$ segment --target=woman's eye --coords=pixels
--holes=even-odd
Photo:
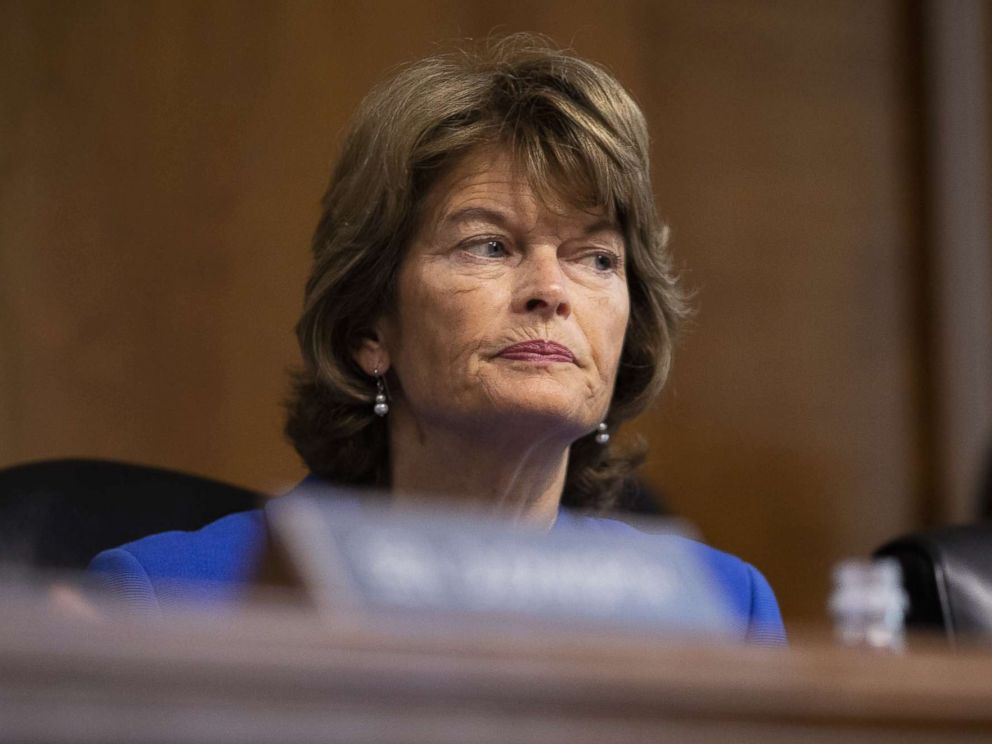
[[[471,254],[486,258],[500,258],[509,255],[505,245],[501,240],[493,239],[487,239],[469,244],[464,249]]]
[[[584,261],[593,268],[600,272],[612,272],[617,270],[620,265],[620,258],[611,252],[596,252],[585,257]]]

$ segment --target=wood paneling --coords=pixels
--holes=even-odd
[[[787,612],[823,616],[830,564],[843,555],[866,553],[914,522],[914,373],[911,303],[914,191],[907,165],[911,156],[903,78],[904,22],[896,3],[741,3],[730,1],[654,7],[642,26],[657,30],[656,44],[645,54],[657,86],[645,104],[655,128],[657,187],[660,208],[673,224],[674,246],[687,267],[686,278],[697,293],[698,316],[683,345],[665,405],[643,424],[654,449],[646,472],[665,490],[677,511],[697,518],[708,539],[757,563],[779,590]]]
[[[637,427],[652,440],[646,475],[717,546],[737,552],[767,572],[789,617],[821,615],[829,564],[843,554],[867,551],[916,520],[913,452],[917,423],[912,301],[916,190],[903,4],[895,2],[757,0],[463,3],[435,1],[419,3],[3,3],[0,18],[0,465],[36,457],[96,455],[163,464],[275,491],[302,473],[281,433],[285,370],[296,358],[291,329],[299,309],[316,209],[347,116],[373,82],[401,61],[429,53],[446,39],[522,29],[543,32],[614,69],[642,103],[652,124],[658,204],[674,229],[675,249],[698,296],[698,316],[680,351],[670,393]]]
[[[992,37],[987,34],[992,12],[988,3],[981,0],[932,1],[923,4],[924,80],[926,106],[928,237],[929,296],[934,309],[929,326],[935,394],[931,402],[934,416],[935,483],[940,499],[937,510],[942,520],[959,522],[974,519],[978,513],[977,483],[992,447],[992,293],[992,165],[992,107],[989,92],[992,87]]]

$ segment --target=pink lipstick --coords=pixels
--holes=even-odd
[[[498,356],[506,359],[535,362],[552,362],[575,363],[574,355],[566,346],[550,341],[537,340],[539,341],[527,341],[511,345],[499,352]]]

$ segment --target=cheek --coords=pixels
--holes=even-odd
[[[494,316],[493,299],[478,283],[450,280],[436,276],[409,278],[401,285],[399,329],[394,347],[399,350],[395,358],[396,370],[411,396],[438,397],[457,395],[458,388],[470,386],[477,371],[478,352],[489,336],[490,325]]]
[[[596,337],[594,344],[597,349],[601,375],[605,381],[612,383],[617,371],[625,337],[629,316],[629,299],[625,288],[609,297],[601,297],[595,304],[594,324]]]

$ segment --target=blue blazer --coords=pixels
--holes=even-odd
[[[194,532],[175,531],[156,534],[98,554],[89,566],[101,585],[136,610],[156,614],[169,605],[197,601],[232,606],[243,594],[259,571],[268,540],[264,511],[255,510],[228,515]],[[785,643],[785,633],[776,599],[767,581],[755,568],[735,557],[696,542],[687,540],[724,594],[735,621],[734,633],[741,641],[778,646]],[[562,509],[554,526],[612,533],[629,533],[643,540],[644,534],[624,523],[614,520],[581,516]],[[649,537],[661,540],[685,540],[667,535]]]

